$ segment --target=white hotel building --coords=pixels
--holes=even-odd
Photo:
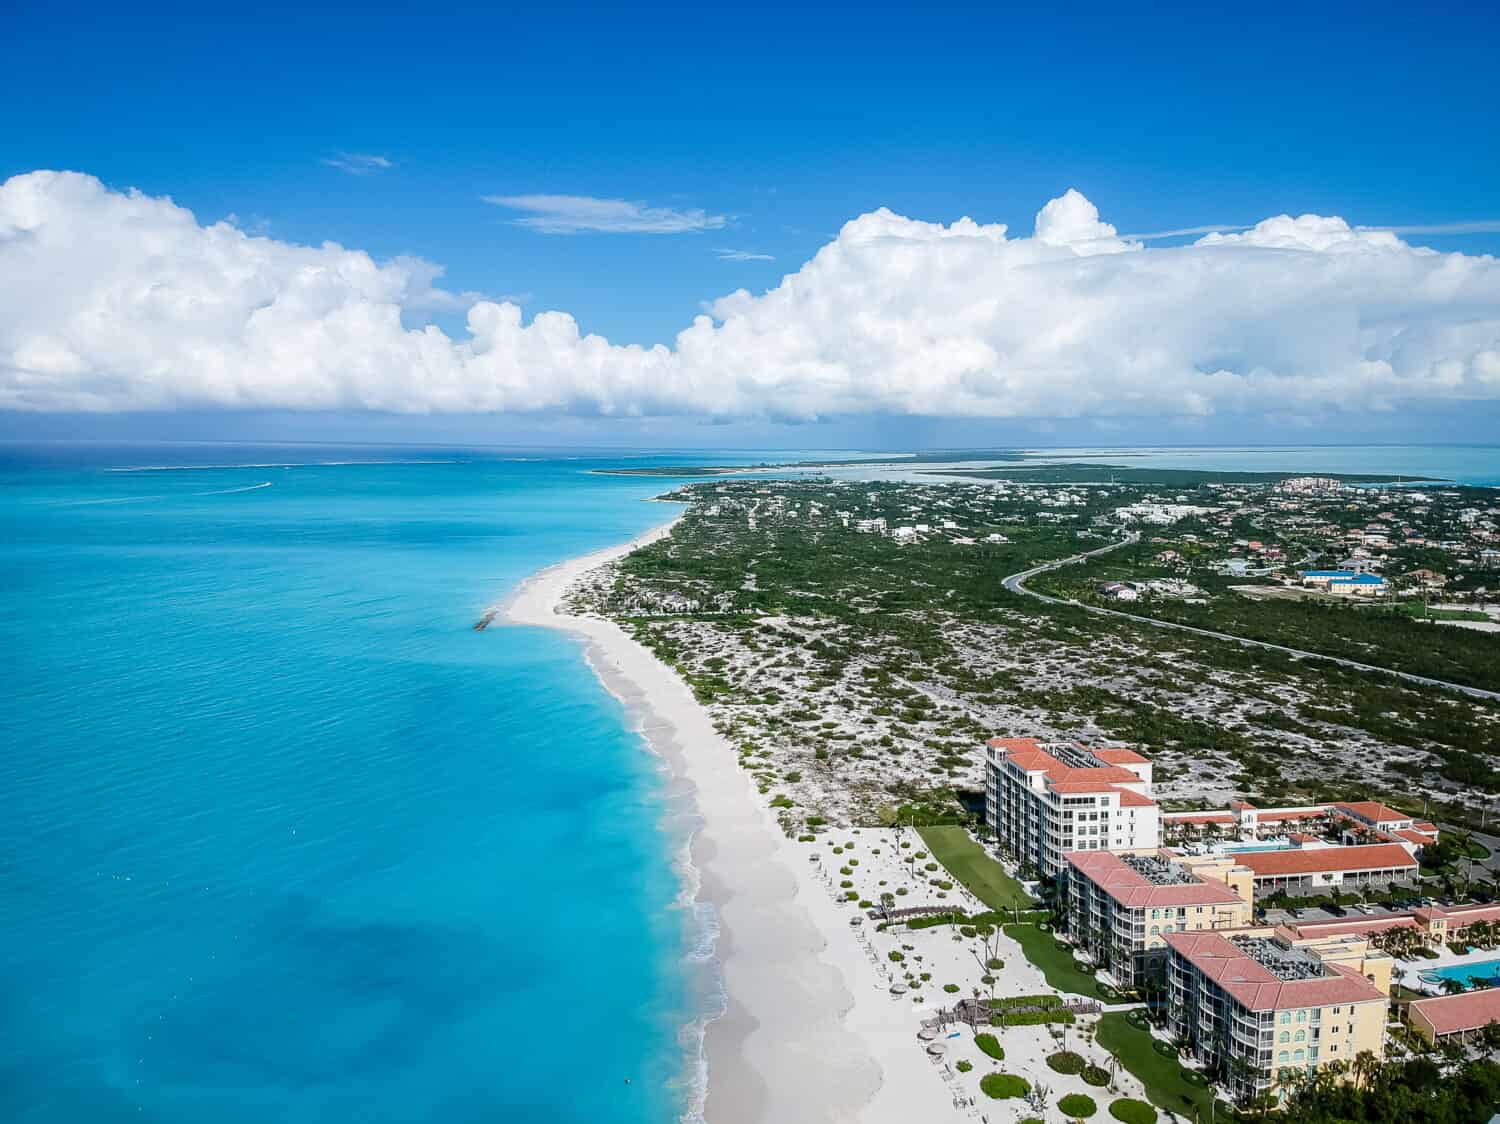
[[[1034,865],[1044,876],[1056,876],[1064,869],[1064,853],[1072,851],[1154,849],[1160,845],[1160,809],[1151,796],[1152,765],[1145,757],[1128,748],[1091,748],[1071,742],[1043,743],[1033,738],[995,739],[988,742],[986,774],[986,820],[1004,848],[1021,863]]]

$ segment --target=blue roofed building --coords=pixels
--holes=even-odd
[[[1388,589],[1385,579],[1376,574],[1351,570],[1309,570],[1300,573],[1302,585],[1321,589],[1332,594],[1364,596],[1384,596]]]

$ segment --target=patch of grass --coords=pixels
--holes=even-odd
[[[1125,1124],[1156,1124],[1158,1117],[1157,1110],[1149,1104],[1129,1098],[1120,1098],[1110,1105],[1110,1114]]]
[[[996,1060],[1004,1060],[1005,1053],[996,1036],[988,1033],[981,1033],[975,1036],[975,1043],[982,1052]]]
[[[917,829],[933,855],[954,877],[992,910],[1030,909],[1035,903],[997,861],[988,855],[962,826],[930,826]]]
[[[1211,1090],[1193,1085],[1184,1079],[1184,1071],[1174,1056],[1166,1056],[1155,1048],[1156,1041],[1147,1031],[1132,1025],[1123,1012],[1111,1012],[1103,1015],[1098,1024],[1095,1040],[1118,1058],[1122,1066],[1143,1083],[1148,1099],[1159,1107],[1190,1117],[1207,1120],[1213,1111]],[[1228,1107],[1223,1105],[1217,1113],[1220,1118],[1229,1119]]]
[[[1043,972],[1048,985],[1063,991],[1082,995],[1103,1001],[1104,997],[1095,978],[1079,970],[1075,965],[1071,952],[1059,950],[1053,939],[1034,924],[1004,925],[1004,933],[1019,943],[1028,960]]]
[[[1030,1090],[1029,1082],[1020,1077],[1012,1074],[992,1073],[981,1079],[981,1090],[988,1096],[994,1099],[1005,1099],[1025,1096]]]
[[[1060,1051],[1047,1057],[1046,1064],[1055,1072],[1066,1075],[1076,1075],[1081,1073],[1085,1066],[1085,1059],[1078,1053],[1071,1051]]]
[[[1097,1103],[1087,1095],[1074,1093],[1063,1096],[1058,1102],[1057,1108],[1066,1116],[1071,1119],[1080,1119],[1093,1116],[1097,1110]]]

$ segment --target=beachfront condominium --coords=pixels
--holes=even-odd
[[[1364,1051],[1382,1057],[1391,969],[1391,959],[1355,935],[1301,941],[1287,931],[1261,927],[1217,932],[1175,932],[1168,935],[1168,1013],[1171,1032],[1238,1101],[1280,1092],[1295,1074],[1353,1060]]]
[[[1152,766],[1146,758],[1129,748],[1091,748],[1072,742],[1044,743],[1032,738],[993,739],[988,742],[986,772],[986,819],[1002,848],[1024,867],[1053,878],[1063,870],[1065,853],[1072,851],[1155,849],[1160,840],[1160,809],[1151,797]]]
[[[1164,982],[1168,935],[1173,933],[1243,928],[1253,920],[1249,871],[1234,867],[1225,878],[1205,877],[1183,865],[1170,851],[1153,851],[1119,854],[1106,851],[1071,851],[1064,854],[1068,929],[1073,939],[1124,988],[1140,987],[1149,981]]]

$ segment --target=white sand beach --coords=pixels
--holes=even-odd
[[[891,996],[849,921],[853,911],[835,902],[807,848],[786,838],[733,752],[677,675],[611,621],[559,614],[559,599],[580,575],[670,532],[670,522],[633,541],[551,567],[523,583],[501,609],[508,623],[565,629],[586,640],[589,663],[638,720],[642,730],[679,778],[691,785],[704,824],[692,842],[691,857],[701,874],[700,897],[716,907],[721,928],[717,949],[728,999],[727,1012],[708,1026],[704,1039],[709,1082],[703,1117],[712,1124],[890,1121],[978,1117],[955,1109],[941,1075],[914,1038],[917,1022],[910,998]]]

